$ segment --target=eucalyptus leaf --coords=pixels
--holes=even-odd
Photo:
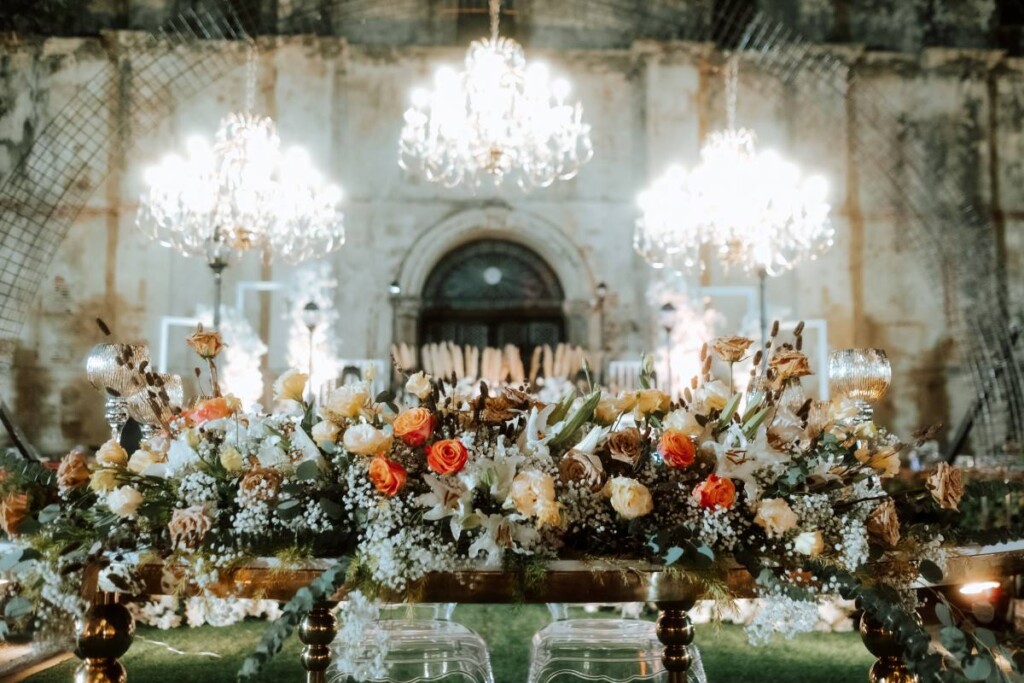
[[[4,608],[4,616],[9,619],[19,619],[24,617],[31,613],[32,609],[32,602],[28,599],[22,596],[16,596],[7,602]]]
[[[310,480],[315,480],[320,474],[318,463],[313,460],[307,460],[299,465],[296,469],[295,475],[297,479],[305,481]]]
[[[976,639],[987,647],[991,649],[995,648],[997,645],[997,641],[994,632],[989,629],[981,627],[977,627],[974,632],[974,635]]]
[[[926,559],[920,562],[919,569],[920,574],[927,582],[934,584],[938,584],[942,582],[944,575],[943,571],[937,564],[930,560]]]
[[[673,546],[668,549],[663,557],[663,561],[666,566],[670,566],[674,564],[682,557],[684,553],[683,549],[677,546]]]
[[[935,607],[935,613],[936,617],[943,626],[953,626],[953,620],[951,612],[948,606],[942,602],[938,602]]]
[[[326,497],[320,497],[319,502],[320,506],[328,517],[333,520],[338,520],[342,518],[344,513],[343,509],[340,505]]]
[[[992,669],[993,661],[989,655],[985,654],[969,658],[964,665],[963,669],[966,677],[972,681],[983,681],[987,679]]]
[[[58,504],[49,504],[38,513],[38,521],[42,524],[47,524],[58,518],[60,514],[60,508]]]
[[[0,572],[5,572],[9,571],[22,560],[23,552],[21,548],[14,548],[9,552],[0,557]]]
[[[941,629],[939,634],[941,643],[953,654],[960,657],[965,653],[967,645],[966,636],[961,630],[953,626],[946,626]]]

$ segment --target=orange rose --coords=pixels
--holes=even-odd
[[[664,432],[658,444],[658,452],[668,466],[675,468],[686,468],[693,464],[696,452],[694,444],[690,437],[681,431],[669,429]]]
[[[370,480],[378,491],[387,496],[392,497],[398,494],[405,486],[407,479],[407,472],[401,465],[382,456],[375,456],[370,464],[368,474]]]
[[[407,446],[416,447],[424,444],[433,431],[435,424],[435,417],[427,408],[418,407],[407,411],[399,415],[393,424],[394,434],[400,438]]]
[[[729,509],[733,506],[735,499],[735,487],[731,479],[711,474],[708,479],[697,487],[694,492],[698,499],[700,506],[705,509],[720,508]]]
[[[439,474],[453,474],[462,470],[468,458],[468,452],[466,448],[459,440],[449,439],[436,442],[427,448],[427,461],[429,469]]]
[[[196,426],[201,426],[208,422],[229,417],[235,413],[240,407],[238,399],[232,396],[222,396],[201,401],[192,409],[186,413],[186,417]]]

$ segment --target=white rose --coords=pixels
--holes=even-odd
[[[704,410],[720,410],[724,409],[730,398],[730,393],[725,383],[719,380],[703,383],[698,389],[695,398],[698,405],[702,406]]]
[[[605,495],[610,498],[612,507],[625,519],[630,520],[647,515],[653,510],[653,499],[647,487],[634,479],[626,477],[616,477],[609,480],[604,489]]]
[[[124,448],[115,440],[111,439],[104,443],[99,449],[96,454],[97,463],[105,467],[118,467],[125,466],[128,461],[128,455]]]
[[[137,490],[130,486],[122,486],[108,493],[106,499],[106,503],[111,512],[120,517],[133,517],[137,510],[143,499],[142,494]]]
[[[555,483],[552,476],[536,470],[529,470],[519,474],[513,479],[510,491],[509,498],[517,511],[521,514],[528,517],[537,517],[537,526],[550,525],[557,525],[560,521],[560,506],[555,501]]]
[[[693,438],[697,438],[703,434],[704,428],[697,421],[694,415],[685,410],[679,409],[667,414],[662,421],[663,427],[667,430],[674,430],[679,431]]]
[[[431,376],[421,371],[410,376],[405,386],[407,392],[416,396],[421,400],[426,398],[431,393]]]
[[[759,503],[754,522],[763,528],[769,537],[779,537],[796,526],[799,520],[796,514],[784,499],[765,499]]]
[[[265,468],[273,468],[287,465],[291,465],[291,461],[286,452],[278,445],[274,442],[266,441],[261,447],[257,455],[257,459],[260,465]]]
[[[127,464],[128,469],[138,474],[143,474],[148,467],[162,462],[162,456],[158,456],[145,449],[140,449],[133,453]]]
[[[309,377],[308,374],[302,373],[295,370],[288,370],[278,378],[274,384],[274,399],[277,401],[291,401],[302,402],[307,381]]]
[[[363,423],[349,428],[344,432],[343,441],[345,449],[351,453],[363,455],[375,455],[389,451],[392,439],[391,434],[377,429],[371,425]]]
[[[823,551],[824,547],[824,541],[820,531],[803,532],[794,539],[794,549],[801,554],[811,557],[815,557]]]
[[[316,444],[321,446],[325,443],[336,443],[339,435],[340,429],[338,425],[328,420],[323,420],[312,427],[312,437]]]
[[[340,387],[331,392],[326,403],[321,409],[324,417],[335,422],[342,422],[347,418],[353,418],[359,415],[370,399],[369,387],[363,382],[359,383]]]

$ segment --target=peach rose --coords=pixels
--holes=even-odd
[[[343,435],[343,445],[348,452],[360,455],[377,455],[389,452],[391,448],[392,438],[390,434],[376,428],[369,424],[363,423],[348,428]]]
[[[215,358],[220,352],[224,346],[222,335],[218,332],[205,332],[200,324],[192,335],[186,339],[187,344],[202,358],[207,360]]]
[[[630,520],[647,515],[653,511],[653,499],[648,488],[634,479],[626,477],[614,477],[607,482],[604,489],[604,495],[609,498],[613,509],[624,519]]]
[[[810,369],[807,357],[802,352],[791,349],[779,349],[772,357],[770,361],[769,366],[776,371],[776,381],[781,383],[789,379],[804,377],[813,374]]]
[[[285,401],[289,400],[299,402],[303,402],[304,398],[304,394],[309,375],[292,369],[282,374],[275,382],[273,388],[275,401]]]
[[[13,537],[17,535],[17,530],[29,513],[29,499],[27,494],[21,493],[12,493],[5,497],[0,503],[0,527],[8,536]]]
[[[643,453],[643,441],[639,429],[633,427],[614,432],[608,437],[607,444],[608,450],[612,460],[624,463],[631,471],[636,469],[640,464]]]
[[[964,492],[961,472],[946,463],[940,463],[937,469],[927,480],[926,484],[934,500],[941,508],[946,509],[958,510],[958,506]]]
[[[695,460],[696,450],[692,439],[683,432],[676,430],[668,430],[663,433],[658,445],[658,452],[668,466],[681,469],[691,466]]]
[[[856,450],[854,454],[857,460],[875,470],[881,478],[891,478],[896,476],[899,472],[901,466],[901,462],[899,454],[894,447],[886,447],[874,452],[864,448]]]
[[[162,455],[155,454],[145,449],[139,449],[133,453],[127,464],[127,468],[131,471],[140,475],[150,466],[163,462],[166,458]]]
[[[378,455],[370,463],[368,474],[370,480],[379,492],[390,497],[397,495],[405,486],[407,479],[407,472],[400,464]]]
[[[240,401],[236,397],[228,395],[207,399],[198,403],[190,410],[185,413],[186,418],[195,426],[201,426],[209,422],[230,417],[236,413],[241,407]]]
[[[427,448],[427,464],[432,471],[438,474],[453,474],[462,470],[468,460],[468,452],[465,446],[459,441],[455,439],[449,439],[436,442]]]
[[[770,538],[781,536],[795,527],[799,520],[796,514],[784,499],[764,499],[759,503],[754,523],[763,528],[766,534]]]
[[[715,339],[712,345],[712,348],[719,358],[728,363],[734,363],[742,360],[750,347],[753,343],[753,340],[747,338],[734,336],[730,337],[721,336]]]
[[[86,456],[81,451],[73,451],[62,459],[57,472],[57,479],[59,491],[63,493],[81,488],[88,485],[91,474],[88,465]]]
[[[868,518],[866,526],[870,537],[886,547],[894,548],[898,545],[901,536],[895,502],[891,499],[887,499],[877,507]]]
[[[206,534],[212,527],[212,521],[207,514],[204,506],[196,505],[183,509],[175,509],[172,513],[171,519],[168,526],[172,547],[180,549],[194,549],[198,548]]]
[[[545,473],[535,470],[520,472],[513,480],[510,491],[509,496],[517,511],[524,516],[537,518],[537,527],[547,525],[557,525],[561,522],[560,507],[555,500],[555,483],[553,477]]]
[[[731,479],[712,474],[702,483],[694,489],[694,493],[698,500],[700,507],[707,509],[719,508],[730,509],[735,501],[735,486]]]
[[[403,441],[407,446],[416,447],[423,445],[433,432],[435,425],[435,417],[427,408],[417,407],[401,413],[395,420],[393,425],[395,435]]]
[[[126,465],[128,461],[128,455],[124,448],[114,439],[110,439],[100,446],[96,454],[96,459],[98,464],[105,467],[122,467]]]
[[[594,491],[600,490],[605,481],[606,475],[599,457],[576,450],[571,450],[561,458],[559,465],[559,475],[562,482],[566,484],[573,482]]]

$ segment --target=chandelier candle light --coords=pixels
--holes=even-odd
[[[564,78],[551,79],[547,65],[537,62],[527,65],[523,50],[516,41],[498,34],[500,0],[489,0],[490,37],[472,42],[465,57],[465,69],[460,72],[446,65],[437,71],[433,90],[417,89],[412,92],[412,107],[405,112],[399,147],[399,167],[429,181],[452,187],[465,183],[476,189],[487,177],[498,187],[507,178],[513,178],[522,190],[549,186],[556,180],[572,179],[593,156],[589,124],[582,122],[582,105],[567,103],[571,85]]]
[[[185,256],[204,256],[215,280],[214,328],[220,327],[222,274],[234,254],[260,248],[268,256],[278,255],[293,264],[331,252],[344,244],[344,227],[338,205],[343,197],[339,186],[327,182],[301,147],[282,151],[274,120],[253,113],[256,78],[255,49],[250,45],[247,66],[246,111],[227,115],[221,122],[213,145],[199,135],[187,140],[185,157],[171,153],[145,172],[146,189],[141,198],[136,224],[151,238]]]
[[[827,182],[819,175],[802,176],[799,167],[773,151],[757,151],[754,131],[735,127],[738,74],[738,56],[728,60],[726,83],[727,129],[710,134],[701,150],[700,162],[691,172],[676,163],[637,198],[642,213],[636,224],[634,247],[655,268],[691,269],[700,263],[699,252],[704,243],[713,246],[726,266],[738,266],[759,276],[760,312],[762,344],[766,335],[767,319],[765,292],[766,278],[787,271],[806,258],[812,259],[832,245],[833,229],[831,224]]]

